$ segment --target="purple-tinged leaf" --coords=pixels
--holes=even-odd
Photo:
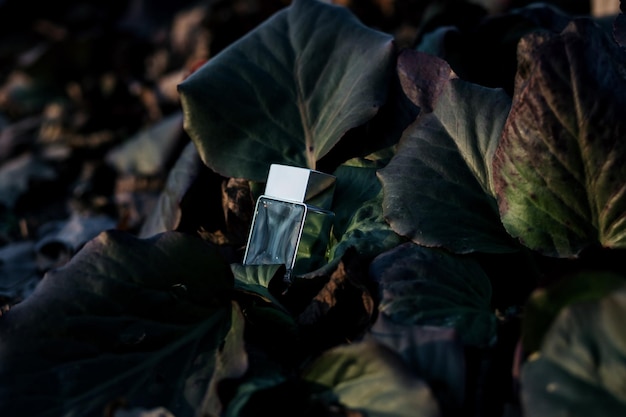
[[[561,34],[535,33],[524,38],[518,49],[519,63],[513,105],[496,152],[493,171],[495,188],[502,220],[508,232],[519,239],[523,244],[546,255],[565,257],[577,256],[584,248],[600,243],[604,247],[621,248],[626,246],[626,140],[626,119],[622,111],[626,106],[626,61],[618,46],[591,20],[579,19],[572,22]]]
[[[385,313],[379,315],[368,336],[387,346],[402,356],[409,368],[428,383],[436,396],[442,409],[451,412],[459,412],[464,404],[465,398],[466,365],[464,355],[464,349],[455,330],[448,327],[424,326],[393,323]]]
[[[381,299],[378,310],[389,317],[393,322],[403,324],[442,326],[456,329],[460,339],[465,345],[488,346],[493,342],[496,330],[496,320],[491,308],[492,287],[489,279],[477,261],[438,249],[427,248],[407,242],[376,257],[370,265],[370,275],[378,283]]]
[[[510,100],[502,90],[487,88],[458,79],[448,80],[442,87],[430,88],[436,93],[429,93],[423,88],[416,86],[416,94],[429,106],[434,105],[434,111],[420,116],[416,122],[406,130],[395,156],[387,166],[378,172],[384,191],[383,214],[395,232],[425,246],[446,248],[456,253],[483,252],[493,253],[510,252],[517,250],[515,243],[502,227],[491,184],[491,163],[509,108]],[[442,80],[441,76],[437,74],[436,79]]]

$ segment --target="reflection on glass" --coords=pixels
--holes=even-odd
[[[265,197],[261,197],[257,205],[253,226],[248,244],[248,250],[245,263],[253,265],[266,264],[285,264],[290,271],[293,267],[306,212],[306,204],[275,200]]]

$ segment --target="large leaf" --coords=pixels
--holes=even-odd
[[[623,287],[597,301],[573,304],[561,312],[545,337],[539,354],[531,358],[522,369],[522,402],[527,416],[532,417],[563,415],[574,417],[591,415],[602,417],[626,415],[626,337],[623,319],[626,312],[626,288]]]
[[[204,162],[215,171],[227,177],[241,177],[257,181],[265,181],[270,162],[316,168],[316,162],[327,153],[349,129],[362,124],[374,116],[385,100],[393,62],[392,37],[364,26],[346,8],[322,3],[316,0],[296,0],[287,8],[279,12],[241,39],[222,51],[178,86],[185,115],[185,127],[197,147]]]
[[[446,83],[436,101],[434,111],[423,116],[406,131],[394,158],[379,174],[384,190],[383,214],[395,231],[421,245],[433,247],[443,247],[457,253],[480,252],[510,252],[515,250],[515,245],[502,226],[492,190],[491,177],[491,162],[503,126],[507,116],[510,101],[502,90],[486,88],[457,79],[453,79]]]
[[[404,361],[392,350],[372,340],[368,340],[357,343],[336,347],[326,352],[318,358],[304,371],[303,378],[324,388],[317,395],[329,404],[336,403],[356,412],[361,412],[369,417],[438,416],[439,412],[437,404],[427,385],[408,370]]]
[[[465,400],[466,368],[463,345],[459,341],[456,330],[446,327],[406,325],[392,322],[385,313],[379,315],[368,336],[387,346],[400,354],[410,369],[427,382],[438,400],[444,414],[460,412]]]
[[[198,238],[175,232],[164,233],[143,241],[123,232],[112,231],[101,234],[89,243],[64,267],[48,273],[32,295],[0,319],[0,413],[4,416],[101,416],[106,404],[124,396],[132,406],[151,407],[164,406],[180,417],[192,415],[202,399],[203,389],[187,382],[209,383],[215,351],[223,341],[229,328],[231,306],[228,296],[233,287],[233,278],[228,265],[222,261],[216,250]],[[200,357],[206,360],[202,363],[194,362]]]
[[[572,21],[561,34],[535,33],[524,38],[518,49],[519,64],[512,108],[494,159],[494,180],[500,212],[506,229],[529,247],[548,255],[566,257],[576,256],[584,248],[599,243],[606,247],[621,248],[626,246],[626,140],[626,120],[622,110],[626,105],[625,55],[606,33],[586,18]]]
[[[575,302],[597,300],[624,284],[626,280],[624,276],[605,270],[588,270],[584,269],[566,276],[549,286],[534,290],[529,297],[525,306],[522,324],[521,342],[525,353],[532,353],[539,349],[544,336],[562,309]]]
[[[378,309],[394,322],[404,324],[431,325],[456,328],[460,339],[466,344],[477,346],[486,346],[492,344],[496,330],[496,320],[491,308],[491,285],[488,277],[476,261],[440,250],[424,247],[408,242],[378,256],[370,265],[370,274],[379,283],[381,299]]]

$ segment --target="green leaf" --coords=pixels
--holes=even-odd
[[[333,234],[338,240],[345,233],[351,219],[361,206],[366,202],[374,198],[380,193],[381,185],[376,175],[376,170],[382,166],[376,161],[371,161],[364,159],[353,159],[342,165],[333,173],[336,179],[335,197],[331,209],[335,215],[333,227]]]
[[[626,281],[625,277],[612,272],[600,270],[581,270],[563,278],[555,283],[545,288],[539,288],[532,292],[525,306],[522,324],[522,345],[525,352],[532,353],[539,349],[544,336],[561,310],[567,306],[576,302],[598,300],[608,293],[623,285]]]
[[[437,404],[427,385],[408,370],[405,363],[397,354],[387,347],[372,340],[367,340],[357,343],[336,347],[324,353],[311,364],[303,373],[303,378],[307,381],[321,386],[318,397],[329,404],[337,403],[350,409],[363,412],[367,417],[438,416],[439,412]]]
[[[178,86],[185,115],[185,128],[196,145],[203,160],[211,169],[227,177],[239,177],[257,181],[265,181],[270,163],[278,163],[315,168],[316,162],[333,148],[348,130],[364,123],[375,115],[386,99],[388,79],[391,73],[394,49],[391,36],[364,26],[348,9],[314,0],[296,0],[238,41],[222,51]]]
[[[271,302],[278,306],[282,305],[269,290],[270,281],[275,278],[283,280],[286,272],[286,268],[284,264],[251,265],[235,264],[231,264],[231,269],[235,278],[235,289],[253,293],[262,297],[267,301]]]
[[[384,193],[383,211],[393,230],[421,245],[432,247],[442,247],[457,253],[481,252],[496,253],[516,251],[516,246],[501,224],[491,182],[491,161],[507,115],[510,101],[502,90],[486,88],[457,79],[452,79],[445,86],[437,99],[434,111],[421,117],[406,131],[395,156],[387,166],[379,171]]]
[[[192,416],[202,397],[193,394],[204,389],[188,385],[188,379],[207,385],[211,375],[215,351],[223,341],[230,326],[230,293],[234,284],[230,269],[213,247],[196,237],[170,232],[142,240],[120,231],[105,232],[85,245],[66,266],[48,273],[32,295],[0,319],[0,413],[4,416],[101,416],[106,404],[124,396],[131,406],[150,408],[162,405],[180,417]],[[209,363],[198,363],[198,358],[204,358]]]
[[[261,349],[270,356],[283,363],[290,362],[297,362],[303,352],[299,343],[299,330],[294,317],[282,301],[282,292],[287,287],[286,276],[286,268],[284,264],[276,265],[245,265],[234,263],[230,266],[235,278],[235,296],[241,306],[247,322],[246,333],[246,345],[255,349]]]
[[[458,338],[457,333],[454,329],[446,327],[425,326],[398,324],[391,321],[385,313],[379,315],[371,330],[369,336],[392,349],[400,355],[413,372],[428,383],[439,402],[441,408],[445,415],[459,412],[463,407],[465,399],[466,366],[463,347]]]
[[[502,220],[507,230],[525,245],[549,256],[572,257],[578,255],[584,248],[599,244],[612,248],[626,247],[626,166],[623,162],[626,155],[626,121],[622,110],[626,105],[626,84],[624,55],[605,32],[588,19],[573,20],[561,34],[536,33],[525,37],[519,45],[518,56],[519,62],[512,108],[494,159],[494,183]]]
[[[624,332],[623,318],[626,313],[626,287],[622,287],[597,301],[575,303],[561,311],[545,337],[539,354],[532,357],[522,368],[522,402],[526,415],[536,417],[562,415],[574,417],[591,415],[602,417],[626,415],[626,336]]]
[[[491,309],[491,285],[488,277],[478,263],[473,259],[450,254],[441,250],[423,247],[407,242],[376,257],[370,266],[370,275],[378,282],[381,299],[379,306],[380,312],[389,316],[393,322],[404,324],[429,325],[455,328],[463,344],[478,346],[487,346],[492,343],[496,333],[496,319]]]
[[[339,261],[348,248],[353,247],[359,255],[369,257],[373,257],[402,243],[403,239],[393,231],[383,217],[382,203],[383,197],[382,189],[375,197],[367,201],[360,207],[355,212],[347,226],[345,232],[339,241],[330,249],[332,255],[330,264],[320,269],[332,269]]]

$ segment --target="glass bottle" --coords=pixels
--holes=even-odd
[[[249,265],[274,264],[285,264],[287,271],[287,279],[296,274],[310,272],[324,265],[327,259],[327,251],[334,214],[329,209],[331,204],[335,186],[335,177],[315,170],[272,163],[270,167],[264,193],[257,200],[243,263]]]

